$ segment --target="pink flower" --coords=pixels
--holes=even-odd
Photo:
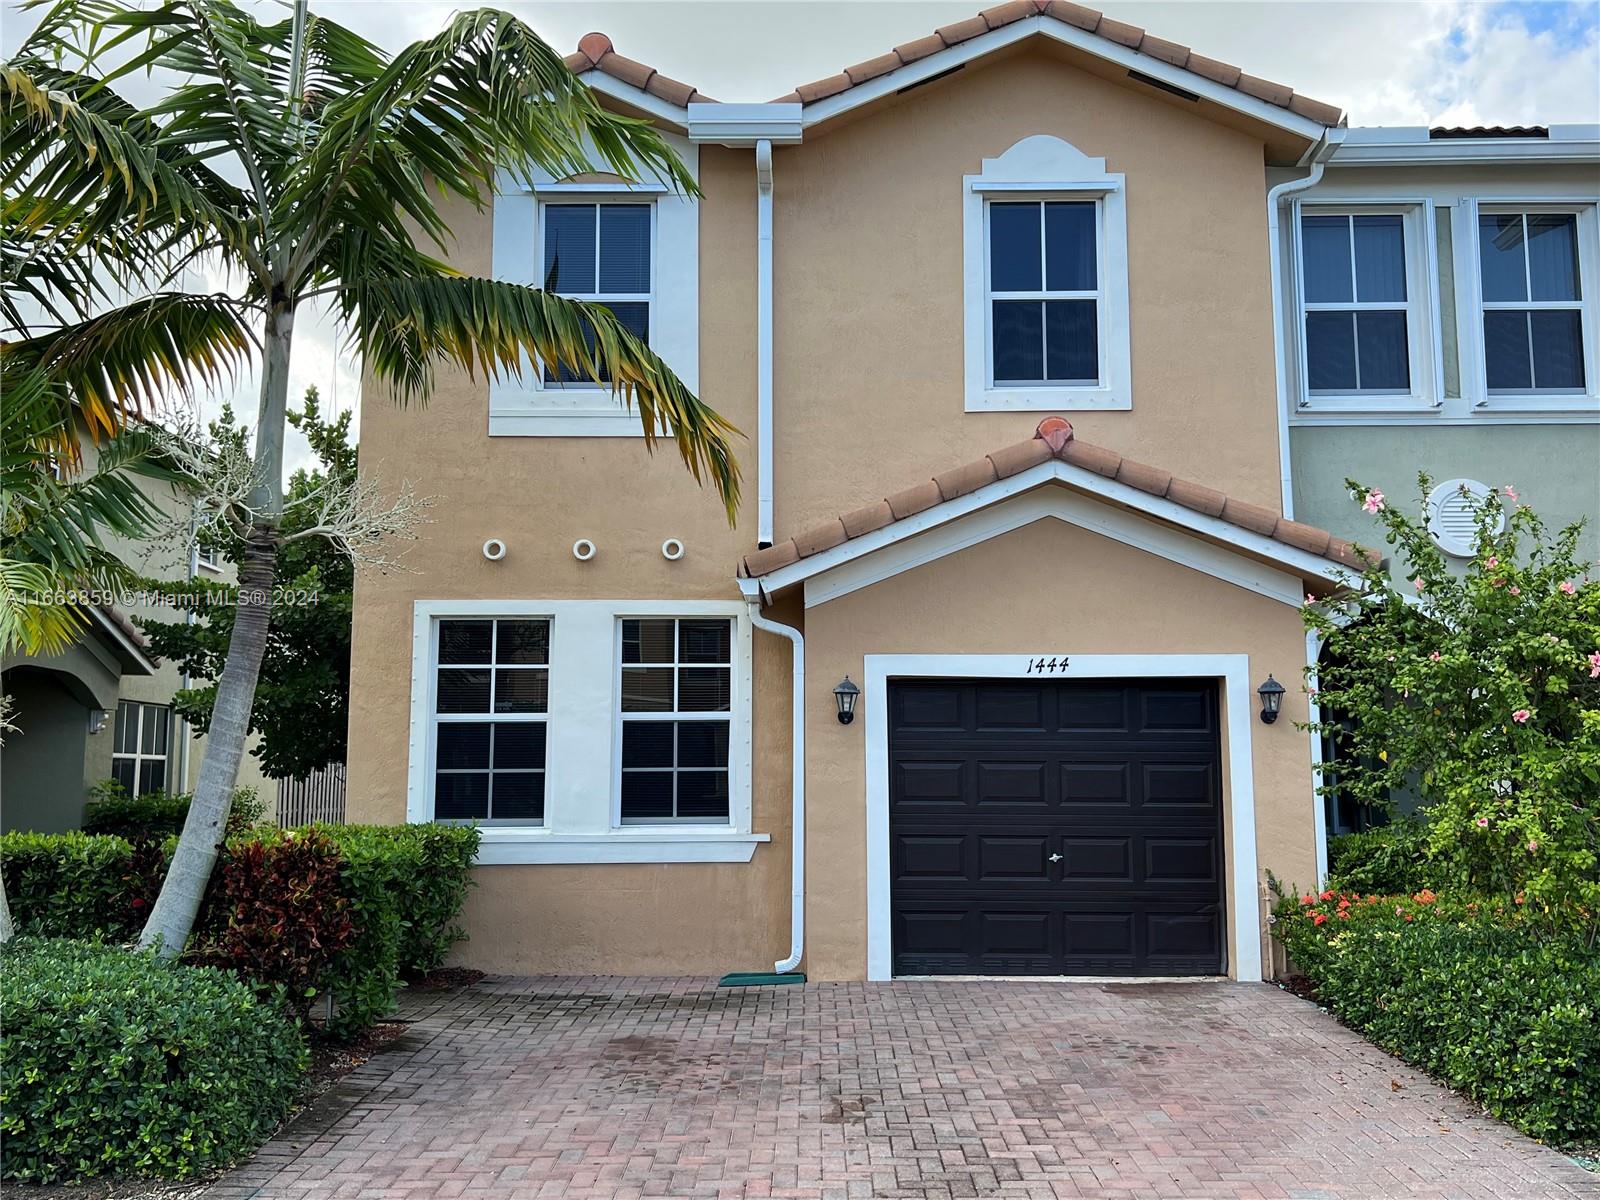
[[[1591,666],[1590,675],[1591,678],[1600,678],[1600,650],[1590,654],[1588,659]]]
[[[1499,564],[1499,559],[1495,556],[1491,556],[1485,560],[1485,566],[1491,569],[1496,568]]]
[[[1515,596],[1521,594],[1521,588],[1515,585],[1513,585],[1508,588],[1508,593]]]
[[[1305,599],[1305,605],[1314,605],[1317,601],[1315,596],[1307,592]]]
[[[1424,591],[1426,586],[1425,580],[1419,577],[1413,581],[1415,589],[1420,593]]]
[[[1484,817],[1479,817],[1476,822],[1477,826],[1481,828],[1487,828],[1489,824],[1488,818]]]
[[[1374,489],[1366,494],[1362,504],[1363,510],[1371,515],[1378,512],[1384,507],[1385,501],[1384,495],[1380,490]]]
[[[1504,583],[1504,579],[1498,577],[1491,580],[1491,586],[1496,587],[1501,587]]]
[[[1508,484],[1503,487],[1504,496],[1511,501],[1515,502],[1519,500],[1519,494],[1512,485]]]
[[[1441,661],[1442,657],[1439,651],[1435,651],[1430,654],[1430,660],[1436,662]]]
[[[1574,595],[1576,591],[1575,585],[1570,581],[1563,581],[1559,586],[1559,590],[1566,595]]]
[[[1536,852],[1539,844],[1536,839],[1530,839],[1527,845],[1530,852]]]
[[[1515,711],[1512,715],[1513,721],[1520,724],[1526,724],[1532,715],[1530,710],[1523,708]]]

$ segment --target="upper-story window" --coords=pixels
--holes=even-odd
[[[983,160],[982,174],[964,177],[965,407],[968,411],[1122,409],[1131,408],[1125,177],[1106,172],[1104,159],[1092,159],[1054,136],[1036,135],[1019,141],[998,158]]]
[[[1437,399],[1426,253],[1428,234],[1426,211],[1421,205],[1336,207],[1310,204],[1301,207],[1297,226],[1298,266],[1300,410],[1386,411],[1435,404]]]
[[[1098,237],[1099,201],[995,201],[988,202],[988,293],[990,308],[991,376],[996,386],[1025,386],[1052,383],[1079,386],[1095,386],[1100,382]]]
[[[1548,393],[1582,394],[1586,389],[1583,303],[1577,213],[1480,208],[1478,233],[1485,380],[1489,396]]]
[[[544,203],[541,212],[544,288],[551,292],[604,305],[633,333],[648,344],[653,293],[652,253],[653,205],[649,203],[560,203]],[[542,374],[546,384],[594,384],[587,374],[569,371],[565,366],[554,372],[547,364]]]
[[[1400,214],[1308,215],[1301,222],[1303,263],[1307,384],[1310,393],[1409,393],[1410,387],[1405,230]]]

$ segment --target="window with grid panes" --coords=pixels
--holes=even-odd
[[[1585,389],[1583,318],[1577,214],[1570,212],[1495,211],[1479,213],[1479,255],[1486,382],[1489,393],[1582,393]]]
[[[171,710],[169,706],[120,700],[117,708],[113,742],[112,776],[129,795],[136,796],[166,791],[171,722]]]
[[[651,265],[652,207],[649,203],[548,203],[543,206],[543,252],[545,291],[606,306],[621,323],[648,345],[650,338],[650,312],[653,290]],[[545,368],[545,383],[593,383],[587,374]],[[593,346],[592,334],[585,340]]]
[[[729,745],[732,699],[732,621],[728,619],[670,618],[625,618],[620,622],[621,816],[622,823],[726,823],[729,819]]]
[[[546,619],[449,619],[438,622],[434,701],[434,819],[440,821],[475,821],[487,824],[540,824],[544,816],[546,741],[548,709],[550,622]]]

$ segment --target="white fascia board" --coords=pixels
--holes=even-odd
[[[687,130],[691,141],[714,143],[732,147],[751,147],[761,139],[777,144],[794,144],[802,141],[802,105],[798,103],[730,103],[692,102],[688,105]]]
[[[1315,142],[1328,128],[1321,123],[1301,116],[1151,56],[1120,45],[1057,20],[1042,16],[1028,17],[936,53],[830,97],[804,107],[804,128],[809,129],[860,106],[1039,34],[1099,58],[1150,77],[1237,112]]]
[[[1430,138],[1427,127],[1383,127],[1351,129],[1331,160],[1336,166],[1385,166],[1415,164],[1438,165],[1548,164],[1600,162],[1600,124],[1548,126],[1549,137],[1463,138]]]
[[[1048,483],[1061,483],[1098,498],[1109,501],[1263,559],[1299,577],[1321,579],[1334,586],[1347,586],[1355,581],[1355,573],[1328,560],[1148,493],[1061,461],[1054,459],[1005,479],[795,562],[752,581],[769,595],[914,536],[945,525],[978,510]]]
[[[624,82],[594,67],[577,76],[592,90],[635,107],[664,122],[679,132],[686,132],[688,124],[688,107],[674,105],[646,91]]]

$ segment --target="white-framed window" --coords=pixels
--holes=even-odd
[[[751,831],[752,627],[743,601],[523,600],[415,601],[407,812],[408,821],[471,820],[483,828],[479,863],[746,862],[766,836]]]
[[[113,738],[112,776],[132,797],[163,792],[168,790],[168,763],[172,718],[171,706],[123,700],[118,702]]]
[[[538,172],[526,180],[503,171],[497,175],[492,220],[491,272],[494,277],[605,304],[662,358],[692,391],[699,388],[699,204],[694,198],[674,193],[657,180],[629,181],[616,175],[598,174],[560,181]],[[587,379],[564,378],[525,358],[521,372],[489,382],[489,432],[491,436],[643,436],[641,421],[606,387]],[[680,135],[665,131],[661,135],[694,178],[698,176],[698,147]]]
[[[729,759],[733,686],[733,622],[727,618],[625,618],[619,619],[619,718],[620,722],[619,819],[622,824],[694,823],[727,825],[730,816]]]
[[[221,570],[221,561],[220,554],[215,545],[197,541],[195,547],[196,565],[208,571],[217,572]]]
[[[625,327],[649,345],[651,311],[654,289],[652,244],[654,240],[654,202],[619,198],[611,201],[550,201],[539,204],[539,228],[545,291],[606,306]],[[600,388],[606,380],[603,372],[600,384],[583,375],[542,363],[543,386]]]
[[[1484,389],[1488,399],[1526,397],[1581,397],[1593,390],[1590,339],[1585,337],[1586,310],[1590,305],[1583,286],[1584,256],[1580,244],[1580,217],[1587,211],[1592,224],[1593,207],[1479,204],[1476,229],[1477,275],[1480,303]]]
[[[1131,408],[1126,216],[1124,176],[1105,172],[1104,159],[1091,159],[1057,137],[1037,135],[1021,140],[996,159],[984,159],[982,173],[964,178],[965,406],[968,411],[1124,409]]]
[[[433,769],[431,819],[443,822],[474,822],[490,825],[539,825],[544,819],[546,728],[549,706],[550,620],[538,617],[440,620],[433,641],[431,740]]]
[[[1104,299],[1098,263],[1103,220],[1101,199],[991,199],[984,202],[986,215],[989,376],[993,388],[1054,386],[1084,388],[1098,387],[1101,379],[1100,313]]]
[[[1297,205],[1295,290],[1299,298],[1299,407],[1303,410],[1388,410],[1434,404],[1439,391],[1434,367],[1436,340],[1431,319],[1430,236],[1427,206],[1419,204],[1385,205],[1312,205]]]

